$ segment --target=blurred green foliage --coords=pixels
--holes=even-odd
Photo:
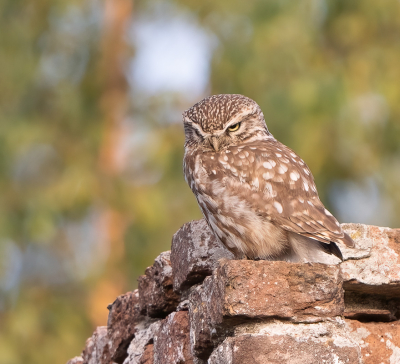
[[[179,113],[197,101],[184,94],[163,92],[148,96],[126,81],[109,79],[118,65],[125,76],[124,65],[136,54],[134,45],[124,33],[119,64],[107,65],[107,49],[104,45],[107,30],[105,26],[109,2],[50,0],[3,0],[0,6],[0,189],[0,361],[5,364],[62,362],[79,353],[95,325],[106,325],[106,304],[121,294],[136,287],[136,279],[161,251],[169,249],[171,236],[185,222],[202,216],[182,176],[181,166],[184,138]],[[209,34],[215,35],[217,41],[211,62],[210,93],[240,93],[255,99],[263,109],[268,127],[275,137],[295,150],[309,165],[314,174],[322,200],[341,219],[357,215],[351,195],[347,201],[354,214],[349,216],[336,201],[347,191],[375,191],[375,201],[369,202],[368,193],[360,195],[370,213],[369,223],[399,226],[400,216],[400,4],[394,1],[312,0],[297,2],[286,0],[216,1],[170,0],[169,4],[177,14],[191,14]],[[137,1],[128,17],[131,25],[145,17],[150,22],[155,10],[168,2]],[[127,105],[117,123],[109,122],[109,114],[113,112],[113,89],[125,95]],[[103,158],[106,153],[113,162],[111,172]],[[173,16],[165,22],[175,22]]]

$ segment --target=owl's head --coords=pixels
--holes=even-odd
[[[267,137],[271,137],[266,125],[262,111],[256,102],[244,96],[237,94],[221,94],[208,97],[199,102],[183,113],[183,118],[186,140],[184,145],[193,147],[200,146],[206,150],[213,150],[218,151],[232,145],[239,145],[245,142],[250,142]]]

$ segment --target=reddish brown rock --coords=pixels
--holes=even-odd
[[[86,345],[82,353],[83,363],[86,364],[110,364],[109,354],[109,350],[107,332],[107,327],[102,326],[96,328],[91,338],[86,341]]]
[[[202,219],[184,224],[173,237],[171,251],[171,262],[174,279],[174,290],[177,292],[183,292],[195,284],[203,281],[205,277],[211,275],[221,258],[234,259],[234,255],[222,244],[216,238],[208,226],[205,220]]]
[[[154,344],[149,344],[147,345],[146,345],[143,353],[139,361],[139,364],[154,364]]]
[[[245,363],[264,364],[316,364],[327,363],[332,364],[337,363],[362,364],[360,348],[348,336],[341,326],[333,323],[303,324],[294,324],[278,322],[264,325],[258,328],[258,333],[244,334],[225,339],[223,343],[215,349],[208,361],[209,364],[241,364]]]
[[[109,349],[111,359],[117,363],[122,364],[127,356],[127,349],[134,336],[137,329],[136,325],[145,319],[140,313],[139,300],[139,294],[137,289],[135,291],[127,293],[118,297],[109,308],[108,324],[107,325],[109,342],[110,340]]]
[[[390,323],[372,322],[367,322],[363,323],[356,320],[346,320],[349,328],[350,334],[359,345],[361,349],[362,356],[365,364],[396,364],[400,363],[400,321]]]
[[[400,230],[357,224],[343,224],[342,228],[352,237],[355,242],[355,249],[342,248],[345,260],[341,265],[344,282],[344,290],[349,291],[385,296],[389,298],[395,297],[400,298]]]
[[[154,362],[157,364],[164,364],[181,363],[192,364],[194,363],[190,348],[189,318],[187,311],[181,311],[170,314],[167,318],[162,321],[160,328],[154,339]]]
[[[238,324],[252,319],[256,320],[278,318],[295,322],[316,322],[341,315],[344,310],[342,283],[339,267],[320,264],[304,264],[281,262],[257,261],[231,261],[220,262],[220,266],[216,269],[211,277],[206,278],[202,286],[194,287],[189,297],[189,306],[191,330],[191,340],[193,347],[193,352],[202,359],[206,358],[216,343]]]
[[[154,264],[146,269],[145,275],[140,276],[138,280],[139,284],[139,304],[141,313],[150,317],[163,318],[167,315],[175,310],[179,303],[180,299],[179,295],[173,291],[173,278],[170,257],[170,251],[167,251],[160,254],[155,260]]]

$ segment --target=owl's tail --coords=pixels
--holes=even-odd
[[[331,254],[337,257],[342,261],[343,261],[343,256],[339,248],[334,242],[330,242],[330,244],[320,242],[320,244],[323,249],[326,253]]]
[[[354,248],[355,244],[351,237],[346,233],[344,233],[344,237],[339,239],[338,240],[347,246],[351,248]]]

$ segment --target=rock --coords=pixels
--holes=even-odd
[[[181,363],[192,364],[194,363],[190,348],[189,318],[187,311],[181,311],[170,314],[167,318],[162,321],[160,328],[154,339],[154,362],[157,364],[162,364]]]
[[[176,309],[180,301],[180,296],[173,291],[173,279],[170,258],[170,251],[167,251],[160,254],[155,260],[154,264],[146,269],[145,275],[140,276],[138,280],[139,284],[139,304],[141,313],[150,317],[163,318]]]
[[[137,330],[136,324],[137,325],[146,318],[140,315],[139,298],[139,293],[137,289],[135,291],[127,293],[118,297],[113,304],[109,306],[109,312],[107,328],[108,328],[108,337],[110,341],[109,348],[111,359],[118,364],[122,364],[127,356],[127,349]]]
[[[182,301],[181,301],[176,310],[177,311],[188,311],[189,307],[189,300],[187,299]]]
[[[351,364],[362,363],[360,350],[357,344],[349,337],[339,319],[337,322],[327,322],[312,324],[294,324],[279,322],[275,322],[253,326],[253,333],[246,333],[225,339],[223,343],[215,349],[208,361],[209,364],[240,364],[244,363],[275,364],[307,364],[336,363],[347,363]]]
[[[144,351],[140,359],[139,364],[154,364],[154,344],[149,344],[145,346]]]
[[[147,325],[139,330],[137,330],[134,338],[131,342],[128,348],[128,355],[123,364],[137,364],[152,363],[153,357],[153,348],[154,338],[158,332],[160,327],[161,322],[160,320]]]
[[[215,237],[205,220],[202,219],[184,224],[173,237],[171,251],[171,262],[174,279],[174,290],[181,293],[189,288],[193,285],[203,281],[205,277],[211,275],[221,258],[234,259],[234,255]]]
[[[363,321],[375,321],[388,322],[396,320],[400,317],[400,298],[391,298],[389,299],[384,296],[366,294],[357,292],[347,291],[344,296],[345,298],[345,309],[344,316],[347,318],[355,319]]]
[[[400,321],[390,323],[372,322],[361,322],[354,320],[346,320],[350,331],[350,334],[359,345],[361,349],[362,356],[365,364],[396,364],[400,363]]]
[[[91,338],[86,341],[86,345],[82,353],[83,363],[86,364],[110,364],[109,354],[109,350],[107,332],[107,327],[102,326],[96,328]]]
[[[230,334],[231,330],[237,325],[252,319],[258,320],[278,318],[295,322],[316,322],[342,315],[344,308],[342,281],[339,267],[320,264],[308,264],[262,261],[242,261],[226,260],[221,262],[211,277],[207,277],[202,286],[194,287],[189,297],[189,305],[192,351],[201,359],[205,359],[220,339]]]
[[[80,356],[76,356],[78,357],[75,357],[71,359],[66,363],[68,364],[83,364],[83,358]]]
[[[344,287],[345,291],[353,291],[370,294],[382,295],[388,297],[400,297],[400,229],[394,229],[384,228],[359,224],[343,224],[342,227],[352,238],[355,242],[355,249],[341,248],[345,259],[341,266],[344,282]]]
[[[345,223],[342,228],[355,240],[356,249],[342,248],[345,260],[340,266],[312,263],[304,264],[281,262],[238,260],[215,239],[204,220],[187,223],[173,236],[172,251],[161,254],[139,279],[139,290],[119,296],[109,308],[108,327],[99,327],[88,341],[82,355],[70,360],[67,364],[153,364],[186,363],[191,364],[278,363],[299,364],[329,363],[400,364],[400,230]]]

